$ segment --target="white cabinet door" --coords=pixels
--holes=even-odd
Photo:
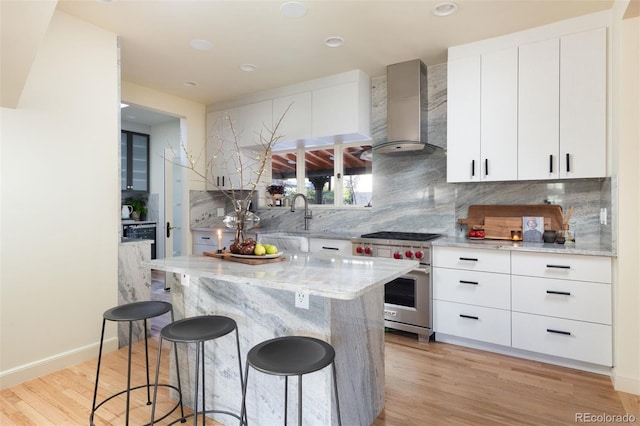
[[[277,98],[273,100],[273,115],[274,125],[283,115],[286,110],[287,112],[282,120],[277,133],[282,136],[282,141],[295,140],[309,138],[312,136],[311,122],[311,92],[304,92],[295,95]]]
[[[606,28],[598,29],[561,37],[560,42],[560,144],[561,166],[560,177],[565,178],[606,177],[606,67],[607,61]]]
[[[559,38],[553,38],[548,40],[519,46],[518,109],[518,180],[534,180],[555,179],[559,178],[559,72],[560,68],[559,59]]]
[[[517,47],[510,48],[483,54],[481,58],[481,117],[480,132],[481,162],[481,180],[486,181],[517,180],[517,146],[518,54]]]
[[[480,180],[480,55],[450,61],[447,65],[447,182],[471,182]]]
[[[253,103],[238,107],[238,119],[237,130],[239,133],[239,146],[244,147],[252,147],[261,145],[260,133],[268,142],[270,135],[269,131],[273,130],[273,102],[270,100]]]
[[[315,137],[322,137],[352,133],[357,127],[359,121],[358,112],[358,82],[351,82],[325,88],[317,89],[312,91],[312,135]]]
[[[203,161],[210,162],[208,165],[206,190],[227,189],[250,189],[249,180],[254,177],[249,172],[245,172],[242,177],[245,182],[241,182],[240,175],[237,171],[241,162],[244,168],[254,161],[252,152],[241,150],[236,144],[234,133],[238,136],[239,132],[238,123],[239,113],[238,108],[207,113],[207,134],[206,157]]]

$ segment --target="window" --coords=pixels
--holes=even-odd
[[[289,196],[295,193],[302,193],[306,195],[310,204],[336,206],[366,206],[371,204],[372,180],[372,162],[371,145],[355,144],[339,144],[323,147],[301,148],[291,151],[276,152],[272,154],[272,184],[285,186],[285,196]],[[298,158],[303,158],[305,162],[299,163]]]

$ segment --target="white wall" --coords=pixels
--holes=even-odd
[[[618,256],[614,260],[615,287],[614,324],[614,386],[618,390],[640,395],[640,221],[640,194],[638,190],[640,186],[640,122],[640,29],[640,18],[620,20],[625,8],[619,1],[614,6],[614,25],[612,33],[614,40],[614,49],[612,53],[613,69],[613,116],[612,123],[614,154],[614,172],[618,177]]]
[[[5,387],[96,356],[103,311],[117,303],[118,236],[120,203],[119,164],[119,108],[117,50],[116,36],[63,13],[55,12],[31,69],[17,109],[2,108],[1,167],[2,201],[1,209],[0,306],[0,387]],[[108,337],[115,338],[115,327],[108,329]]]

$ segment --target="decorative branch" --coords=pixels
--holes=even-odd
[[[259,138],[261,151],[254,151],[256,155],[251,164],[245,164],[247,158],[243,154],[253,149],[241,149],[239,142],[241,132],[237,133],[233,122],[229,116],[225,115],[224,119],[228,121],[230,131],[233,138],[232,142],[234,151],[223,158],[226,170],[227,177],[231,186],[230,189],[223,188],[214,177],[213,164],[218,155],[224,155],[229,147],[222,136],[213,136],[218,138],[218,151],[206,160],[204,173],[200,172],[196,167],[201,158],[202,151],[197,157],[190,153],[185,145],[181,143],[181,148],[185,153],[187,160],[186,164],[170,160],[172,163],[188,169],[208,183],[215,187],[235,204],[239,200],[237,194],[240,188],[234,188],[230,173],[229,166],[233,167],[234,172],[238,174],[242,184],[246,172],[256,176],[250,176],[248,182],[249,189],[243,200],[247,201],[251,200],[264,173],[274,145],[284,136],[276,134],[284,118],[293,104],[291,103],[276,122],[272,129],[263,123],[263,128],[257,134]],[[251,167],[252,163],[258,165],[255,169]]]

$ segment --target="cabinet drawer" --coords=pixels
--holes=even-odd
[[[214,247],[217,249],[217,234],[213,231],[211,232],[194,232],[193,239],[193,243],[198,245],[202,245]]]
[[[584,281],[611,283],[611,259],[608,257],[539,253],[533,253],[513,252],[511,258],[512,274],[517,275],[537,276],[547,278],[554,278]]]
[[[611,325],[611,286],[607,284],[520,276],[512,276],[512,307],[513,311],[585,321]]]
[[[509,310],[511,306],[510,277],[508,274],[502,274],[483,272],[440,268],[432,268],[434,289],[433,297],[435,299]]]
[[[311,253],[325,253],[335,255],[346,256],[350,256],[352,251],[352,243],[348,240],[330,239],[316,238],[311,238],[309,242],[310,248]]]
[[[510,311],[456,303],[438,300],[434,300],[434,330],[440,333],[477,340],[506,346],[510,346],[511,340]]]
[[[612,335],[611,326],[521,313],[513,312],[512,317],[512,344],[514,348],[537,352],[607,366],[612,366]]]
[[[503,273],[510,273],[510,253],[507,251],[503,251],[484,249],[474,249],[455,247],[433,247],[433,266],[469,270]]]

